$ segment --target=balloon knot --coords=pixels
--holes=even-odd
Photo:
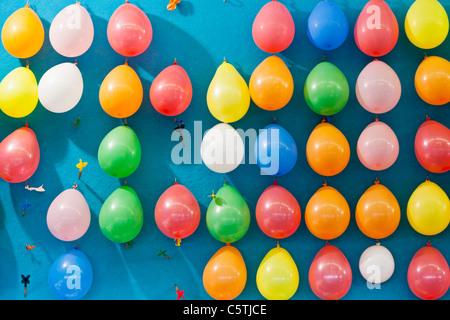
[[[430,247],[431,245],[431,243],[430,238],[427,242],[427,246]]]
[[[426,121],[429,121],[430,119],[430,118],[426,113]]]
[[[175,239],[173,240],[177,243],[175,243],[176,246],[180,246],[181,244],[181,239]]]
[[[379,182],[378,178],[376,178],[375,183],[375,184],[379,184]]]
[[[330,245],[328,241],[326,241],[326,246],[329,246]]]
[[[323,184],[322,184],[324,187],[328,185],[327,184],[326,178]]]
[[[226,242],[226,246],[230,246],[230,245],[229,241],[227,244]]]

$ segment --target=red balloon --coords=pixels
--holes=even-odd
[[[186,110],[192,99],[192,85],[189,77],[184,68],[183,68],[176,63],[166,68],[156,76],[150,88],[150,101],[154,108],[160,113],[167,116],[175,116],[180,114]]]
[[[354,35],[356,44],[361,51],[370,56],[374,57],[378,57],[388,54],[395,46],[399,36],[399,28],[397,20],[389,5],[384,0],[370,0],[364,7],[359,16],[355,24]]]
[[[199,224],[201,215],[199,204],[193,195],[185,186],[176,183],[167,189],[160,197],[157,202],[155,209],[155,217],[156,223],[161,232],[167,236],[176,240],[180,240],[189,236],[196,230]]]
[[[27,180],[34,174],[38,166],[40,158],[40,151],[37,139],[35,133],[27,126],[16,130],[6,137],[0,144],[0,177],[6,181],[13,183],[19,183]]]
[[[328,244],[318,252],[311,265],[309,271],[309,283],[314,294],[323,300],[337,300],[345,296],[351,287],[352,279],[352,273],[350,265],[345,256],[337,247]]]
[[[275,1],[271,1],[263,6],[255,18],[252,27],[252,32],[253,38],[257,46],[263,51],[271,53],[277,53],[283,51],[292,43],[295,33],[295,26],[294,21],[289,11],[282,3]]]
[[[415,151],[416,157],[421,165],[427,170],[434,173],[442,173],[448,171],[450,168],[450,130],[445,126],[436,121],[427,119],[419,128],[416,134],[415,141]]]
[[[301,212],[300,207],[296,199],[289,191],[282,187],[274,184],[265,189],[258,200],[255,213],[258,225],[265,234],[273,238],[278,239],[286,238],[294,233],[299,226],[301,219]]]
[[[128,2],[118,7],[110,18],[107,27],[107,38],[112,48],[118,53],[124,56],[129,57],[137,56],[145,51],[149,46],[151,42],[153,34],[152,26],[148,17],[141,9],[127,1]]]
[[[408,285],[413,293],[418,297],[424,300],[432,300],[440,298],[448,291],[450,284],[450,272],[448,264],[443,255],[435,248],[434,248],[429,245],[418,250],[413,257],[410,263],[407,274]]]

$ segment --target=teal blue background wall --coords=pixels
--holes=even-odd
[[[225,57],[229,63],[233,64],[248,83],[252,72],[267,55],[253,43],[251,28],[255,16],[266,1],[256,0],[182,0],[174,11],[167,11],[168,0],[133,0],[149,17],[154,31],[152,43],[144,54],[127,60],[140,76],[144,89],[144,101],[139,111],[127,120],[138,136],[142,147],[142,161],[137,171],[126,180],[139,196],[144,210],[144,226],[130,247],[108,241],[99,230],[98,217],[102,203],[125,180],[112,178],[103,172],[97,162],[97,148],[105,135],[122,122],[107,115],[99,104],[98,93],[102,80],[115,67],[126,60],[110,47],[106,35],[108,19],[123,0],[80,1],[92,15],[95,31],[94,42],[89,50],[77,60],[84,79],[84,92],[81,100],[75,108],[64,114],[51,113],[39,104],[32,114],[23,119],[14,119],[0,113],[0,139],[4,138],[27,121],[37,136],[41,150],[41,160],[37,171],[29,180],[30,187],[44,185],[44,194],[25,190],[25,184],[11,184],[0,180],[0,299],[24,299],[20,274],[31,274],[27,299],[57,300],[47,285],[48,269],[58,256],[76,245],[87,255],[93,267],[94,277],[91,289],[83,299],[176,299],[175,284],[183,291],[186,299],[211,299],[203,288],[202,275],[206,263],[223,244],[214,239],[207,230],[205,217],[212,190],[218,190],[225,180],[239,190],[249,205],[252,216],[250,228],[245,236],[233,244],[242,254],[247,267],[248,277],[245,289],[237,299],[263,299],[256,286],[256,271],[265,254],[276,245],[276,241],[263,234],[256,222],[254,214],[256,203],[263,190],[273,182],[273,176],[261,176],[257,165],[245,164],[226,175],[213,172],[202,164],[174,165],[170,157],[172,148],[178,143],[169,140],[175,125],[174,118],[160,115],[151,106],[148,94],[152,81],[157,74],[176,59],[189,75],[193,86],[193,98],[190,106],[178,119],[183,120],[188,130],[193,129],[194,121],[201,121],[204,132],[219,122],[207,111],[206,92],[214,73]],[[348,201],[352,214],[349,226],[343,235],[330,242],[345,254],[352,268],[353,278],[351,289],[343,299],[416,299],[408,286],[406,276],[408,265],[415,252],[426,244],[428,238],[414,231],[406,219],[406,205],[412,191],[428,177],[450,193],[449,174],[430,174],[421,167],[414,155],[414,135],[427,114],[445,125],[450,125],[450,111],[448,106],[432,107],[420,100],[414,89],[414,74],[425,53],[411,44],[406,37],[403,24],[407,10],[413,1],[402,0],[388,1],[398,20],[400,29],[399,41],[393,51],[379,59],[390,65],[397,73],[402,83],[402,97],[395,109],[378,117],[396,132],[400,145],[400,154],[395,164],[387,170],[376,173],[364,167],[356,156],[356,143],[360,133],[375,118],[358,104],[354,90],[357,76],[372,59],[358,50],[353,39],[353,26],[366,1],[352,0],[334,0],[347,15],[350,31],[346,42],[339,48],[326,53],[326,59],[336,65],[347,77],[351,90],[347,106],[330,121],[346,135],[351,147],[351,157],[347,168],[338,175],[327,179],[328,184],[339,190]],[[324,180],[310,168],[306,160],[305,151],[308,136],[321,119],[307,107],[303,95],[303,86],[308,73],[321,60],[324,53],[312,45],[306,34],[306,21],[317,1],[283,0],[295,20],[296,34],[291,46],[279,55],[289,67],[294,79],[294,94],[288,105],[276,112],[262,110],[252,103],[247,114],[232,126],[244,129],[261,129],[274,119],[291,133],[297,144],[299,152],[298,162],[290,173],[278,179],[279,184],[286,188],[297,198],[303,212],[308,201]],[[358,199],[377,177],[398,199],[402,212],[400,225],[394,234],[380,242],[393,253],[396,264],[394,275],[378,289],[369,290],[358,268],[360,253],[376,242],[359,231],[353,214]],[[192,192],[200,204],[202,216],[198,229],[178,247],[157,228],[154,218],[154,207],[159,196],[173,183],[175,178]],[[63,242],[52,236],[46,225],[47,209],[54,198],[65,189],[71,188],[76,180],[90,207],[92,218],[88,232],[76,242]],[[326,243],[310,234],[303,217],[300,226],[294,235],[280,241],[280,245],[290,252],[299,269],[300,285],[292,299],[317,299],[308,285],[308,269],[315,255]],[[61,56],[51,47],[48,36],[49,27],[56,14],[73,1],[29,1],[44,24],[46,36],[42,49],[28,61],[38,81],[46,71],[56,64],[75,61]],[[13,58],[0,46],[0,78],[27,61]],[[450,258],[449,229],[432,237],[431,242],[446,258]],[[13,0],[0,2],[0,24],[26,2]],[[426,54],[450,58],[450,38]],[[88,163],[80,181],[76,166],[80,158]],[[23,217],[21,204],[26,200],[33,204]],[[169,260],[157,255],[160,249],[167,250]],[[26,243],[36,246],[33,250],[25,250]],[[448,11],[450,7],[448,1],[441,1]],[[80,116],[79,127],[74,127],[74,122]]]

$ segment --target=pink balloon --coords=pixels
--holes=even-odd
[[[52,202],[47,213],[47,225],[51,233],[57,238],[64,241],[73,241],[79,239],[85,234],[89,227],[91,218],[89,207],[83,195],[77,189],[67,189],[58,195]]]
[[[445,258],[437,249],[430,246],[426,246],[418,250],[413,257],[408,268],[407,277],[408,284],[412,292],[421,299],[426,300],[434,300],[440,298],[448,291],[450,284],[450,272],[448,264]]]
[[[397,20],[389,5],[383,0],[370,0],[364,7],[357,19],[354,30],[354,36],[356,44],[361,51],[370,56],[379,57],[387,54],[394,48],[397,42],[399,34],[399,28]]]
[[[193,195],[186,187],[177,183],[170,187],[161,195],[156,204],[155,211],[155,217],[156,223],[161,232],[167,236],[174,239],[181,239],[190,236],[197,228],[199,224],[201,215],[199,204]]]
[[[149,46],[151,42],[153,34],[152,26],[148,17],[141,9],[127,1],[116,9],[109,21],[107,27],[107,38],[112,48],[118,53],[124,56],[129,57],[137,56],[145,51]]]
[[[60,54],[66,57],[78,57],[85,53],[90,47],[93,41],[94,35],[94,28],[92,20],[87,10],[78,2],[65,7],[57,14],[50,25],[49,34],[50,43],[55,50]]]
[[[316,296],[323,300],[337,300],[345,296],[351,287],[352,279],[352,273],[350,265],[345,256],[337,247],[328,244],[320,250],[314,258],[309,270],[309,283],[312,290]]]
[[[368,125],[363,131],[360,136],[357,143],[357,155],[362,164],[369,169],[378,171],[387,169],[394,164],[398,157],[399,153],[399,143],[397,137],[392,129],[386,124],[377,120]]]
[[[286,189],[278,185],[272,185],[265,189],[258,200],[255,213],[258,225],[265,234],[273,238],[278,239],[287,238],[295,232],[299,226],[301,219],[301,212],[299,204],[293,195]]]
[[[393,109],[399,101],[401,96],[401,83],[396,73],[390,66],[383,62],[378,60],[375,60],[366,65],[359,75],[356,82],[356,95],[357,99],[363,108],[372,113],[379,114],[385,113]]]
[[[440,173],[447,172],[450,168],[450,131],[447,127],[436,121],[427,119],[419,128],[416,134],[414,148],[415,146],[415,155],[420,164],[427,170],[434,173]]]
[[[31,177],[35,172],[38,166],[40,158],[40,151],[37,139],[35,133],[27,126],[16,130],[6,137],[0,144],[0,177],[5,180],[12,183],[17,183],[25,181]]]
[[[271,53],[277,53],[283,51],[292,43],[295,33],[295,26],[293,18],[287,8],[281,3],[277,1],[271,1],[263,6],[255,18],[252,27],[252,33],[254,41],[261,50]]]
[[[187,109],[192,99],[192,85],[189,77],[184,68],[183,68],[175,63],[175,64],[166,68],[157,75],[151,85],[149,95],[150,93],[150,100],[154,108],[160,113],[167,116],[172,116],[179,115]]]

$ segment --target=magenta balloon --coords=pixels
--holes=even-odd
[[[299,204],[293,195],[286,189],[278,185],[272,185],[265,189],[258,200],[255,213],[258,225],[265,234],[276,239],[280,239],[288,237],[294,233],[299,226],[301,219],[301,212]]]
[[[411,261],[408,269],[407,276],[408,284],[412,292],[418,297],[424,300],[434,300],[440,298],[448,291],[450,284],[450,272],[448,264],[443,255],[435,248],[428,246],[420,249],[416,252]]]
[[[197,228],[199,224],[201,215],[199,204],[193,195],[186,187],[176,183],[176,184],[170,187],[161,195],[156,204],[155,211],[155,217],[156,223],[161,232],[167,236],[174,239],[181,239],[190,236]]]
[[[380,121],[374,121],[365,128],[358,139],[357,146],[357,155],[362,164],[369,169],[377,171],[384,170],[392,166],[398,157],[399,153],[399,143],[397,137],[392,129],[386,124]]]
[[[73,241],[79,239],[85,234],[89,227],[91,218],[89,207],[83,195],[77,189],[67,189],[58,195],[52,202],[47,213],[47,225],[51,233],[57,238],[64,241]]]
[[[360,73],[356,82],[356,95],[357,99],[363,108],[372,113],[377,114],[385,113],[393,109],[399,101],[401,96],[401,83],[396,73],[390,66],[383,62],[378,60],[374,60],[367,65]]]
[[[450,130],[445,126],[434,120],[426,120],[419,128],[416,134],[414,148],[415,146],[415,151],[416,157],[420,164],[427,170],[434,173],[442,173],[448,171],[450,168]]]
[[[107,27],[107,38],[112,48],[118,53],[124,56],[129,57],[137,56],[145,51],[149,46],[152,40],[153,33],[152,26],[148,17],[141,9],[134,5],[127,2],[118,7],[110,18]]]
[[[320,250],[314,258],[309,270],[309,283],[312,290],[316,296],[323,300],[337,300],[345,296],[351,287],[352,279],[352,273],[350,265],[345,256],[337,247],[328,244]]]
[[[192,85],[189,77],[185,69],[178,65],[174,64],[166,68],[156,76],[150,88],[150,101],[154,108],[160,113],[167,116],[175,116],[180,114],[187,109],[192,99]]]
[[[0,144],[0,177],[5,180],[12,183],[19,183],[27,180],[34,174],[38,166],[40,158],[40,151],[37,139],[35,133],[29,127],[23,127],[16,130],[6,137]]]

